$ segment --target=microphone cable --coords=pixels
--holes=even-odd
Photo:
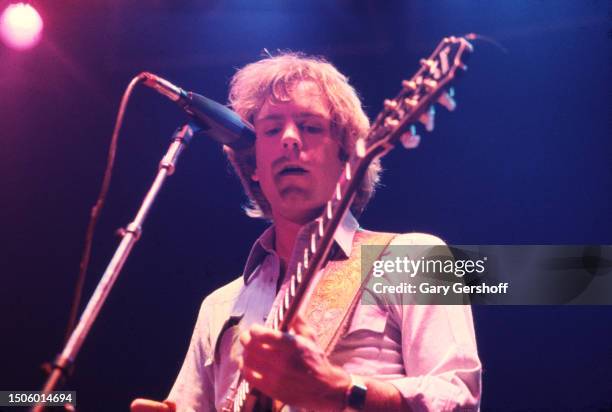
[[[82,293],[90,260],[94,233],[109,190],[113,170],[115,161],[119,133],[122,127],[125,113],[128,102],[136,85],[145,80],[144,75],[140,74],[131,79],[122,96],[114,127],[108,152],[106,166],[100,190],[96,201],[91,210],[79,267],[79,272],[74,292],[68,323],[66,329],[65,342],[67,342],[75,326],[79,310]]]

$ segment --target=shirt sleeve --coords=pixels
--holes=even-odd
[[[214,398],[213,351],[210,338],[209,308],[206,299],[202,304],[185,359],[175,382],[167,399],[176,403],[177,412],[202,412],[215,411]]]
[[[405,377],[388,381],[397,388],[413,411],[478,411],[480,402],[481,390],[481,363],[478,356],[471,306],[467,305],[415,305],[402,303],[389,306],[389,316],[401,330],[402,355],[405,372]],[[431,235],[414,234],[408,239],[399,236],[396,243],[418,245],[444,245],[443,241]]]
[[[474,334],[471,310],[469,306],[457,305],[450,306],[416,305],[401,308],[402,342],[402,353],[406,377],[390,381],[401,393],[413,411],[467,411],[478,410],[481,391],[481,364],[478,357]]]

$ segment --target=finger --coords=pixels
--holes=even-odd
[[[164,400],[163,403],[167,405],[168,407],[169,412],[176,412],[176,403],[172,401],[168,400]]]
[[[291,331],[298,335],[305,337],[310,340],[317,342],[317,336],[315,331],[304,319],[299,313],[294,319],[291,326]]]
[[[249,330],[248,330],[241,333],[239,339],[241,344],[245,347],[251,342],[252,338]]]
[[[250,336],[253,344],[260,346],[265,344],[274,346],[275,345],[283,340],[283,334],[284,333],[256,324],[249,329]]]
[[[259,388],[266,385],[263,384],[263,379],[264,379],[263,375],[254,368],[247,367],[243,367],[242,372],[244,379],[248,381],[252,386]]]
[[[252,344],[247,347],[245,347],[239,362],[239,366],[243,368],[253,368],[260,371],[264,371],[267,372],[279,370],[287,361],[288,357],[292,354],[295,349],[288,347],[288,344],[278,343],[274,345],[264,344],[258,345]]]
[[[256,367],[251,368],[245,366],[241,371],[243,378],[248,382],[251,387],[259,390],[263,393],[273,398],[279,398],[283,391],[279,392],[279,383],[287,384],[287,378],[283,376],[282,372],[285,368],[280,368],[277,362],[273,367],[279,370],[274,371],[269,368],[263,370]]]
[[[245,351],[249,348],[254,348],[258,349],[271,350],[275,346],[281,341],[281,336],[274,335],[268,336],[268,332],[256,329],[255,328],[254,334],[252,329],[241,333],[239,340]]]
[[[147,399],[138,398],[133,401],[130,406],[130,412],[171,412],[175,411],[175,408],[171,409],[170,405],[163,403]],[[173,403],[170,404],[174,405]]]

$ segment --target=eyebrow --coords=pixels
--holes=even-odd
[[[324,120],[327,118],[323,115],[318,113],[310,112],[299,112],[296,117],[299,118],[318,118]],[[258,121],[273,120],[280,120],[284,118],[286,116],[279,114],[270,114],[260,118],[255,119]]]

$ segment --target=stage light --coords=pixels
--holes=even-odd
[[[30,4],[20,3],[13,3],[6,8],[0,17],[0,36],[5,44],[10,47],[19,50],[24,50],[34,47],[40,40],[43,27],[43,22],[41,16]]]

